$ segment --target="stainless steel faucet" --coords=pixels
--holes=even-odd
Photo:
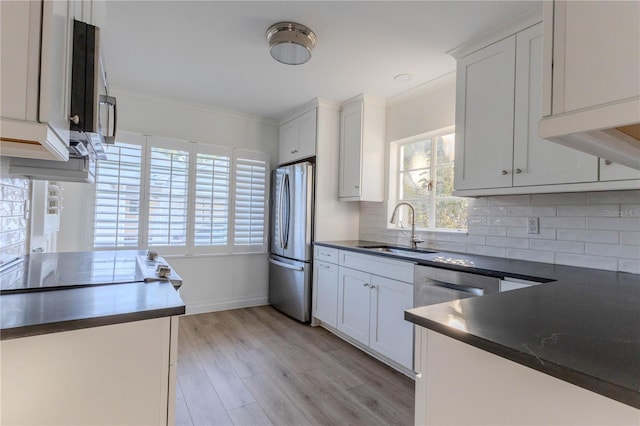
[[[411,225],[412,229],[411,242],[411,249],[417,249],[417,244],[423,242],[423,239],[417,237],[415,230],[415,207],[411,203],[407,202],[399,202],[395,207],[393,211],[390,223],[395,223],[395,219],[397,211],[400,206],[405,205],[409,207],[411,211]]]

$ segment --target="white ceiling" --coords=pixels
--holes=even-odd
[[[362,93],[387,98],[423,84],[455,69],[455,60],[445,52],[541,5],[539,1],[321,1],[109,1],[107,5],[107,26],[103,41],[111,87],[274,118],[316,97],[340,102]],[[265,33],[270,24],[284,20],[290,20],[310,26],[319,38],[310,62],[299,66],[287,66],[274,61],[269,54]],[[408,72],[414,79],[403,83],[394,81],[393,76]]]

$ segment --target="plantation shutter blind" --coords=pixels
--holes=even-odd
[[[154,137],[149,145],[148,180],[148,229],[147,242],[149,247],[166,246],[186,246],[187,242],[188,208],[189,174],[189,143],[169,139]],[[164,249],[162,253],[171,253],[171,250]]]
[[[240,150],[235,150],[235,172],[234,179],[235,183],[234,228],[234,251],[263,251],[266,244],[265,226],[267,193],[267,176],[268,164],[264,153]]]
[[[142,146],[145,137],[141,135],[128,135],[120,134],[117,143],[113,145],[107,145],[105,151],[107,159],[98,161],[96,169],[94,228],[93,248],[99,248],[130,247],[135,249],[139,244],[141,184],[142,174]]]
[[[227,247],[229,238],[228,231],[230,203],[231,159],[231,150],[212,146],[198,145],[196,155],[195,174],[194,219],[193,231],[194,251],[199,252],[225,251]]]

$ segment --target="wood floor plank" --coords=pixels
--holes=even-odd
[[[271,422],[276,425],[301,425],[311,425],[312,423],[295,405],[278,386],[274,384],[272,377],[264,374],[243,378],[244,383],[250,390]]]
[[[231,420],[225,408],[214,389],[206,373],[204,371],[186,374],[178,376],[178,381],[182,390],[187,407],[192,421],[194,425],[228,425],[232,424]]]
[[[257,426],[272,426],[273,424],[266,415],[258,403],[254,403],[228,411],[234,425],[239,426],[248,426],[252,425]]]
[[[176,401],[175,410],[175,426],[194,426],[191,419],[187,406],[186,401],[183,399]]]
[[[179,330],[178,337],[178,348],[177,371],[177,376],[202,371],[204,370],[198,359],[195,351],[191,342],[185,333]],[[186,318],[180,321],[181,326],[185,322]]]
[[[352,395],[359,401],[370,409],[384,424],[393,425],[407,425],[414,424],[414,419],[413,404],[408,401],[401,404],[397,403],[397,398],[393,398],[393,392],[388,390],[383,392],[380,388],[370,383],[369,382],[349,390]]]

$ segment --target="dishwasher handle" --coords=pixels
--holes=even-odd
[[[462,285],[449,283],[426,278],[424,283],[430,284],[435,286],[449,289],[469,294],[476,296],[481,296],[485,294],[485,292],[483,288]]]

